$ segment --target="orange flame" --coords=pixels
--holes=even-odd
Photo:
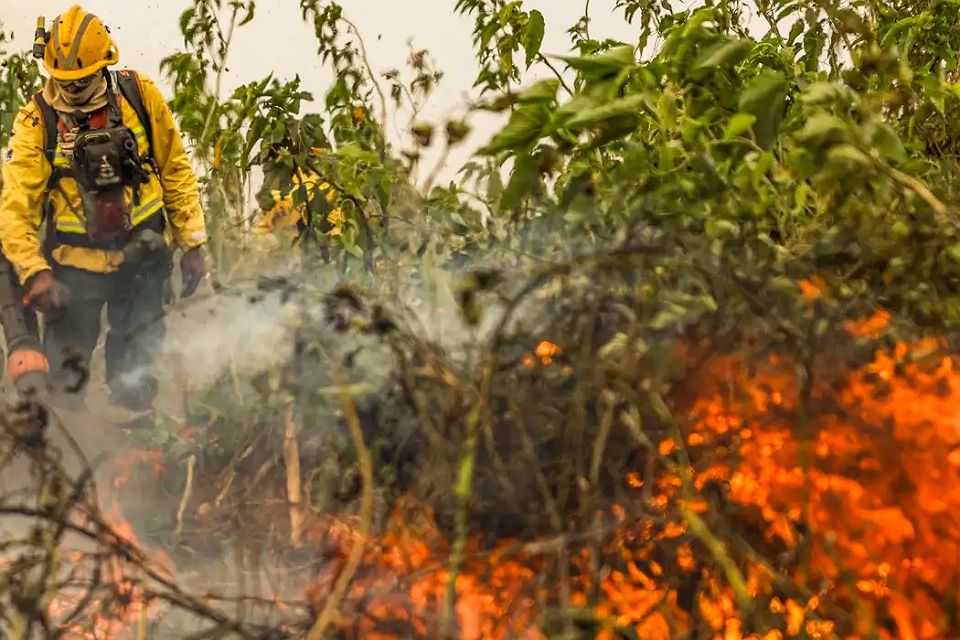
[[[91,640],[106,638],[113,640],[133,640],[137,635],[138,624],[146,620],[155,620],[159,615],[158,604],[146,601],[141,588],[136,586],[129,575],[131,567],[125,561],[113,561],[108,564],[105,579],[117,596],[108,608],[102,599],[95,599],[87,605],[87,615],[77,619],[71,624],[57,624],[59,629],[68,633],[67,637]],[[143,550],[129,521],[124,517],[120,508],[118,491],[127,484],[133,467],[139,463],[149,464],[152,476],[156,478],[166,471],[160,463],[160,451],[132,450],[113,462],[114,476],[112,493],[103,513],[104,520],[121,541]],[[51,600],[46,610],[52,621],[57,623],[81,602],[82,595],[60,592]],[[173,560],[162,550],[158,549],[150,552],[149,561],[162,573],[172,577],[175,572]],[[85,560],[84,554],[75,553],[73,558],[74,564],[79,565]]]
[[[676,465],[653,479],[635,468],[624,478],[632,501],[596,517],[615,525],[613,537],[598,549],[584,547],[571,552],[568,585],[541,584],[537,575],[556,558],[556,546],[504,541],[482,555],[479,539],[469,541],[467,558],[454,583],[457,635],[467,640],[545,637],[549,610],[578,608],[592,615],[595,637],[613,640],[623,628],[644,639],[663,640],[685,636],[727,640],[770,640],[802,636],[915,640],[957,637],[957,586],[960,582],[960,404],[960,359],[932,357],[941,343],[930,340],[882,351],[840,384],[816,377],[810,397],[802,399],[795,366],[781,357],[772,357],[755,371],[733,356],[715,357],[697,369],[700,396],[689,409],[690,424],[681,435],[656,441],[656,454],[668,461],[685,447],[694,468]],[[357,573],[342,605],[339,631],[345,637],[384,638],[434,636],[450,581],[449,550],[428,508],[404,499],[394,512],[383,535],[367,543],[364,570]],[[725,566],[719,554],[732,552],[733,543],[708,546],[698,536],[718,533],[723,524],[756,526],[759,538],[750,543],[783,550],[782,559],[747,553]],[[344,558],[359,540],[351,520],[329,518],[308,537],[334,540]],[[853,336],[874,336],[888,328],[891,316],[881,310],[866,321],[846,326]],[[527,368],[549,364],[563,352],[545,339],[520,361]],[[329,582],[312,582],[306,589],[308,600],[318,609],[331,590]],[[722,485],[726,502],[722,507],[705,497],[689,498],[688,484],[706,496],[708,485]],[[755,634],[744,628],[743,598],[755,607],[750,619],[765,619],[767,629]],[[811,301],[827,294],[823,282],[801,283],[802,295]],[[146,451],[132,458],[163,474],[159,459]],[[627,518],[639,504],[652,515],[639,522]],[[117,510],[110,515],[125,537],[132,534]],[[693,580],[693,594],[677,585]],[[730,394],[731,383],[746,395]],[[125,486],[122,472],[115,486]]]
[[[657,479],[648,504],[673,520],[661,526],[627,524],[624,508],[614,507],[611,516],[624,521],[614,540],[602,550],[607,565],[595,574],[588,549],[574,557],[567,607],[588,608],[598,621],[597,638],[617,638],[616,628],[630,628],[638,637],[664,640],[709,629],[711,638],[761,640],[799,636],[861,638],[941,638],[947,635],[956,600],[947,599],[960,577],[960,453],[960,367],[952,357],[929,361],[939,343],[929,340],[876,353],[875,360],[850,376],[841,387],[817,382],[809,404],[829,400],[838,406],[802,419],[796,369],[783,358],[772,357],[759,374],[749,373],[735,357],[717,357],[702,368],[701,396],[689,411],[695,422],[682,438],[693,461],[715,460],[682,473],[678,467]],[[415,527],[399,510],[389,530],[367,554],[377,580],[356,582],[352,594],[366,599],[367,623],[340,630],[351,637],[398,638],[404,634],[380,630],[377,621],[404,620],[415,634],[430,633],[450,577],[445,567],[447,548],[425,509]],[[536,583],[541,556],[509,552],[505,541],[489,557],[470,559],[456,582],[458,627],[463,638],[542,638],[543,603],[557,600],[557,588]],[[788,574],[759,558],[735,569],[742,573],[746,596],[763,608],[772,628],[754,635],[745,631],[738,595],[718,566],[692,545],[697,541],[677,505],[708,519],[715,508],[706,499],[683,500],[684,477],[702,491],[710,481],[726,485],[729,502],[758,514],[767,544],[779,544],[788,558],[805,553],[805,561],[788,561]],[[693,616],[673,583],[682,575],[703,577]],[[862,323],[850,323],[846,329],[855,336],[877,335],[889,325],[890,315],[881,311]],[[545,340],[522,363],[530,367],[559,353]],[[642,497],[646,485],[638,469],[627,476],[625,484]],[[658,454],[673,456],[681,444],[670,437],[659,442]],[[418,576],[405,588],[406,602],[393,596],[405,576]],[[749,393],[740,401],[727,392],[730,380]],[[791,596],[777,595],[786,579],[794,587]],[[818,296],[823,287],[813,287],[807,297]],[[672,559],[657,552],[675,548]],[[314,601],[322,600],[321,590],[312,591]]]

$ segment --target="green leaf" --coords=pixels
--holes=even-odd
[[[736,224],[728,220],[714,218],[707,221],[705,228],[707,236],[713,238],[719,238],[734,237],[739,234],[739,229]]]
[[[831,101],[838,97],[842,89],[838,84],[834,82],[819,81],[810,84],[803,92],[801,98],[805,104],[816,105]]]
[[[539,11],[534,9],[529,14],[529,18],[523,33],[522,42],[526,54],[525,63],[528,69],[535,59],[540,50],[545,31],[545,27],[543,15]]]
[[[896,164],[907,161],[907,153],[897,133],[889,124],[882,122],[877,122],[872,125],[872,132],[871,141],[877,148],[880,153],[886,160],[891,161]]]
[[[856,147],[850,144],[840,144],[831,148],[827,153],[827,160],[831,165],[855,170],[868,168],[871,164],[870,158],[862,151]]]
[[[556,111],[556,118],[564,120],[573,116],[582,111],[601,106],[608,103],[611,99],[615,98],[613,84],[609,81],[596,83],[575,94],[566,102],[561,105]]]
[[[750,40],[742,39],[732,39],[728,41],[722,41],[706,48],[696,59],[693,65],[694,69],[703,69],[734,65],[742,61],[750,52],[753,48],[753,44]]]
[[[649,327],[655,330],[665,329],[680,324],[687,312],[687,309],[675,303],[669,301],[665,301],[662,308],[648,324]]]
[[[560,106],[554,113],[554,119],[558,122],[565,121],[583,111],[590,109],[594,109],[604,104],[605,100],[582,93],[578,93]]]
[[[840,133],[849,130],[849,125],[838,117],[832,114],[820,111],[814,114],[809,117],[801,130],[797,135],[800,140],[810,142],[821,140],[830,137],[837,137]]]
[[[192,7],[185,10],[181,13],[179,25],[180,27],[180,31],[186,34],[188,32],[190,23],[193,19],[196,13],[196,8]]]
[[[658,100],[657,107],[659,120],[662,126],[668,129],[672,129],[676,127],[678,123],[678,110],[676,97],[668,92],[664,92]]]
[[[627,96],[600,106],[584,110],[571,117],[564,125],[569,128],[590,128],[617,118],[625,116],[635,116],[637,120],[645,109],[652,110],[656,108],[652,97],[645,93],[639,93]]]
[[[632,114],[616,116],[606,120],[602,124],[597,126],[597,129],[594,134],[589,143],[583,147],[586,151],[616,141],[621,141],[628,136],[634,133],[638,129],[639,121],[637,114],[631,113]]]
[[[507,125],[496,134],[487,145],[478,150],[477,153],[483,155],[494,155],[506,150],[516,150],[530,145],[541,137],[545,126],[550,118],[550,111],[547,106],[542,103],[530,103],[522,106],[512,113]]]
[[[796,20],[790,30],[787,40],[788,43],[792,45],[796,40],[804,31],[804,22],[801,20]]]
[[[727,141],[743,136],[746,132],[750,131],[756,121],[756,116],[750,113],[740,112],[732,116],[729,121],[725,130],[723,139]]]
[[[755,138],[759,147],[769,150],[776,138],[785,112],[785,102],[787,91],[787,81],[781,74],[773,71],[765,71],[751,81],[741,95],[739,103],[739,110],[753,115],[757,118],[753,128]]]
[[[551,56],[557,59],[563,60],[572,68],[579,72],[585,81],[601,80],[615,76],[624,70],[636,67],[635,50],[632,45],[622,45],[610,49],[598,55],[578,56]]]
[[[248,7],[246,7],[246,12],[244,18],[239,22],[237,26],[241,27],[249,23],[254,19],[255,11],[255,2],[250,2]]]
[[[343,225],[340,237],[338,236],[340,243],[349,254],[357,258],[363,258],[363,250],[357,245],[357,229],[352,225]]]
[[[500,206],[508,210],[517,208],[521,205],[524,199],[535,192],[541,184],[541,177],[537,163],[534,157],[530,155],[520,155],[516,157],[514,167],[507,185],[501,195]]]
[[[703,294],[697,299],[701,310],[704,310],[711,313],[716,312],[719,308],[715,298],[709,294]]]
[[[560,85],[559,79],[548,79],[539,81],[533,85],[517,94],[516,99],[517,103],[524,103],[547,102],[554,100]]]

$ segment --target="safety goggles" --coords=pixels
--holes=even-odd
[[[99,79],[100,75],[99,73],[94,73],[94,74],[74,80],[64,81],[59,80],[57,81],[61,88],[66,91],[72,93],[80,93],[95,83]]]

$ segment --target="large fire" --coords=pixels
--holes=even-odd
[[[621,522],[602,550],[603,564],[598,571],[586,547],[573,555],[569,588],[539,584],[536,575],[545,558],[536,544],[503,544],[499,551],[476,557],[457,579],[459,638],[546,638],[535,625],[565,591],[567,608],[588,608],[598,621],[597,636],[611,639],[629,628],[634,637],[665,640],[708,627],[713,637],[722,639],[808,637],[934,639],[956,634],[957,586],[960,582],[960,493],[952,490],[960,478],[960,371],[954,358],[929,358],[939,344],[925,342],[915,345],[898,344],[892,352],[877,352],[874,362],[848,376],[842,386],[826,381],[807,397],[809,424],[800,424],[799,389],[795,366],[772,357],[761,372],[748,372],[734,356],[717,358],[700,371],[701,396],[692,407],[683,449],[694,462],[690,468],[678,463],[645,493],[639,470],[626,479],[646,508],[661,512],[664,518],[627,518],[638,503],[615,508],[608,518]],[[408,620],[416,631],[425,634],[438,615],[449,575],[444,567],[446,545],[422,512],[417,528],[399,511],[389,531],[368,551],[367,562],[398,578],[419,574],[400,601],[394,596],[370,599],[376,584],[354,584],[355,596],[364,598],[367,623],[344,626],[356,637],[402,638],[389,630],[389,620]],[[720,505],[702,497],[709,483],[725,486],[728,503],[722,515],[753,513],[761,521],[765,539],[782,547],[783,567],[773,566],[757,553],[749,563],[731,564],[725,543],[710,544],[711,511]],[[542,343],[523,361],[526,367],[550,365],[557,348]],[[857,336],[882,331],[889,317],[882,313],[848,330]],[[674,586],[678,575],[699,576],[694,614],[682,587]],[[745,634],[741,629],[745,616],[765,620],[765,633]],[[670,459],[680,448],[672,438],[659,443],[659,453]],[[744,398],[731,392],[731,387],[750,391]],[[319,584],[313,595],[320,601],[325,590]],[[662,549],[673,549],[668,563]]]
[[[682,433],[658,443],[658,452],[671,468],[648,487],[639,468],[623,480],[635,497],[596,518],[604,532],[595,544],[577,540],[505,541],[492,551],[472,542],[455,582],[457,638],[546,638],[545,621],[562,630],[575,612],[577,628],[597,637],[764,639],[807,636],[920,640],[957,637],[960,580],[960,369],[953,358],[930,358],[935,343],[922,343],[877,353],[873,362],[842,381],[818,381],[803,399],[793,365],[774,358],[749,372],[735,357],[716,358],[698,372],[699,399],[690,407]],[[449,582],[449,544],[438,532],[429,509],[405,500],[394,512],[385,532],[363,541],[351,521],[330,517],[306,538],[336,539],[341,558],[324,578],[309,583],[305,588],[314,612],[321,611],[354,544],[364,544],[362,568],[356,572],[332,622],[345,637],[372,638],[436,637]],[[544,341],[522,362],[525,367],[550,366],[559,349]],[[881,314],[850,331],[860,334],[881,331],[887,318]],[[543,582],[539,577],[546,566],[568,575],[567,583]],[[759,534],[748,540],[722,526],[744,522]],[[780,551],[774,556],[749,550],[759,544]],[[131,610],[130,626],[144,613]]]

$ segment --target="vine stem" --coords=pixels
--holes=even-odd
[[[913,191],[916,195],[925,201],[932,210],[940,216],[946,216],[947,212],[947,207],[930,190],[923,182],[898,170],[892,168],[888,168],[888,172],[891,177],[903,186],[908,188]],[[957,224],[951,220],[950,224],[957,228]]]
[[[363,557],[371,526],[373,503],[373,465],[371,455],[365,444],[360,421],[353,400],[349,383],[341,370],[338,374],[338,382],[344,413],[352,440],[357,453],[362,481],[359,531],[344,569],[339,575],[333,590],[320,615],[309,632],[306,640],[321,640],[327,628],[334,620],[337,615],[337,609]]]
[[[223,38],[223,52],[219,61],[214,86],[213,99],[205,120],[204,128],[198,141],[202,148],[205,143],[213,123],[213,117],[216,112],[219,101],[222,88],[223,73],[226,68],[226,61],[229,51],[237,20],[238,8],[234,7],[231,15],[230,24],[225,38]]]
[[[300,542],[305,519],[301,473],[301,465],[296,422],[294,417],[295,409],[294,403],[290,402],[287,408],[285,423],[285,434],[283,452],[286,468],[286,478],[289,509],[290,531],[290,543],[297,546]]]
[[[387,115],[385,95],[372,69],[363,38],[355,24],[347,18],[341,16],[341,19],[351,28],[357,39],[360,49],[361,56],[364,66],[377,93],[380,101],[381,123],[384,129],[381,133],[381,138],[385,135],[385,131]],[[385,146],[385,140],[381,140],[381,147]],[[381,148],[381,156],[386,150]],[[385,158],[381,157],[381,163]]]
[[[480,433],[482,420],[488,413],[488,403],[496,361],[494,352],[487,353],[477,402],[467,419],[467,432],[459,468],[458,482],[454,489],[454,493],[457,503],[457,510],[454,517],[455,536],[451,546],[448,581],[441,613],[439,637],[444,639],[454,637],[450,632],[454,617],[457,598],[456,583],[462,570],[469,529],[468,515]]]
[[[564,90],[568,92],[571,96],[574,95],[574,91],[569,87],[559,70],[550,62],[548,58],[538,51],[537,56],[541,62],[545,65],[555,74]]]
[[[222,89],[223,74],[226,68],[226,60],[229,52],[237,22],[239,8],[235,6],[232,11],[229,26],[225,37],[222,36],[218,21],[217,28],[221,35],[221,40],[223,44],[222,53],[217,64],[217,72],[214,83],[214,88],[211,98],[211,103],[204,122],[204,126],[197,141],[198,149],[201,153],[202,170],[205,174],[209,173],[210,161],[207,149],[208,144],[207,139],[213,126],[214,118],[220,103],[220,97]],[[217,266],[222,265],[225,259],[224,252],[226,248],[220,234],[216,234],[217,240],[213,243],[214,263],[211,269],[213,279],[218,279]],[[224,192],[222,185],[217,185],[222,194]]]
[[[173,533],[174,538],[179,538],[182,533],[184,515],[192,495],[194,478],[194,470],[197,456],[193,454],[188,458],[187,473],[184,490],[178,508],[176,516],[176,527]]]

